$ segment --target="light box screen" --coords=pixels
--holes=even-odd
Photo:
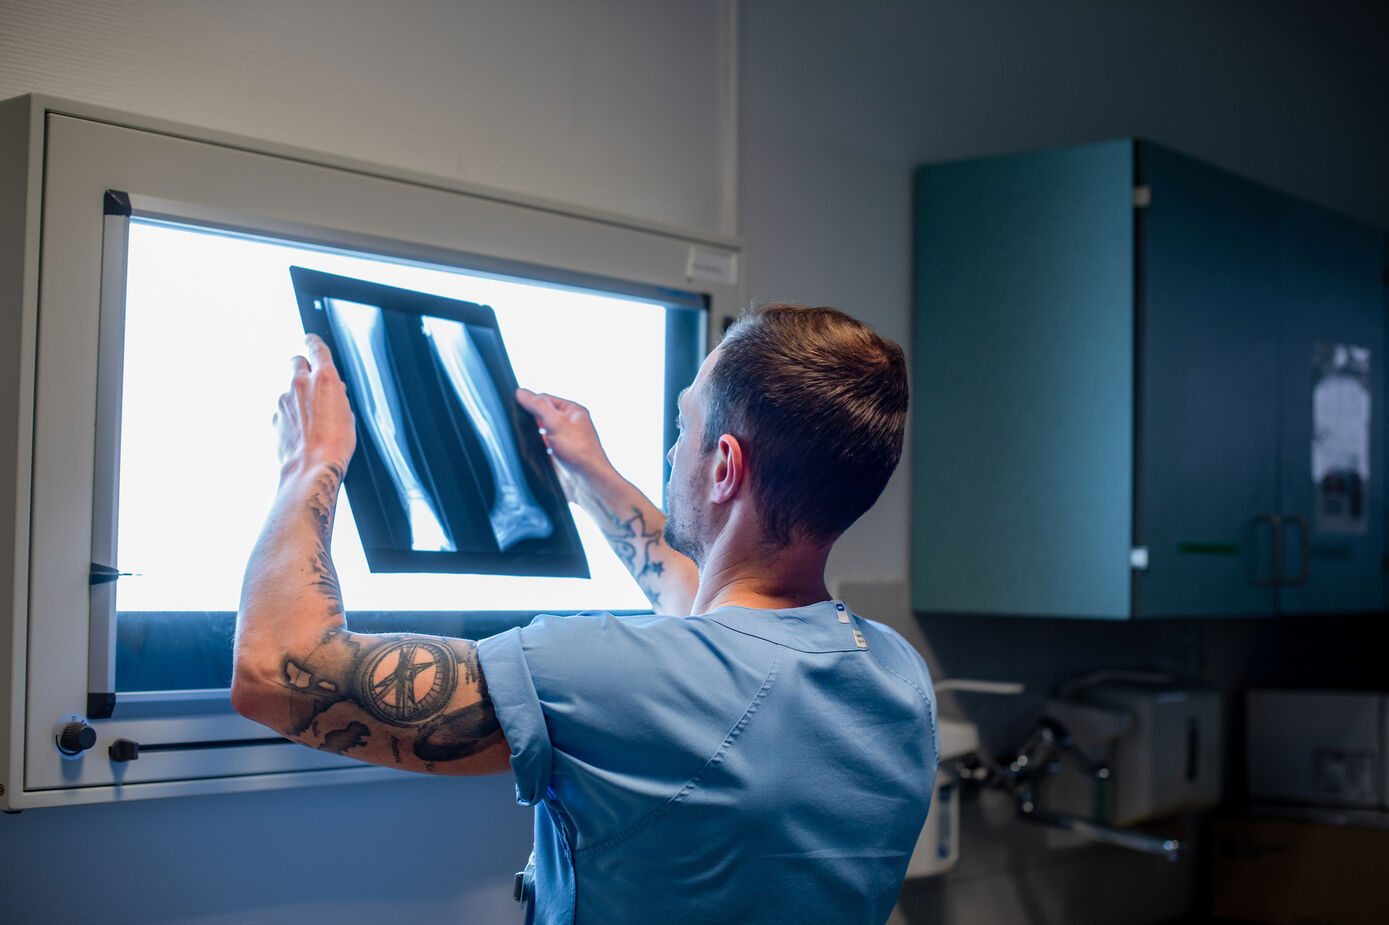
[[[135,216],[129,222],[117,541],[118,568],[127,573],[117,587],[118,620],[122,614],[230,613],[236,611],[245,563],[273,499],[279,474],[272,420],[277,398],[290,385],[290,357],[304,352],[304,334],[289,268],[297,267],[447,300],[491,306],[496,330],[519,384],[586,404],[615,466],[652,499],[662,498],[667,421],[674,415],[667,368],[691,369],[698,365],[696,337],[671,337],[673,329],[698,330],[688,317],[704,313],[645,296],[518,275],[508,276]],[[650,609],[646,600],[586,514],[574,518],[579,545],[591,571],[590,577],[371,571],[351,493],[339,501],[332,546],[347,612],[559,612]]]

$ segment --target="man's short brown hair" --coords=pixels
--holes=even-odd
[[[744,447],[752,492],[770,541],[783,548],[796,537],[828,542],[838,536],[877,500],[900,458],[908,403],[907,366],[900,346],[836,309],[773,303],[745,314],[728,329],[707,382],[708,412],[704,435],[704,451],[711,450],[725,432],[737,438]]]

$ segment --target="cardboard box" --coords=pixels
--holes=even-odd
[[[1385,696],[1379,693],[1253,690],[1246,693],[1246,763],[1248,788],[1251,799],[1316,805],[1374,808],[1389,800],[1386,794],[1386,737]]]
[[[1270,925],[1385,925],[1389,920],[1389,827],[1335,824],[1304,819],[1265,818],[1226,818],[1214,824],[1212,914],[1215,918]]]

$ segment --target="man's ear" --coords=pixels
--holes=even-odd
[[[747,471],[741,446],[737,438],[724,433],[719,439],[713,454],[714,464],[710,489],[710,500],[716,503],[725,503],[734,499],[738,494],[747,476]]]

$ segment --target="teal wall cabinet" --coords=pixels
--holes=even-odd
[[[913,387],[913,605],[919,611],[1114,619],[1380,611],[1385,607],[1383,414],[1385,234],[1149,142],[1121,141],[924,166],[916,171]]]

